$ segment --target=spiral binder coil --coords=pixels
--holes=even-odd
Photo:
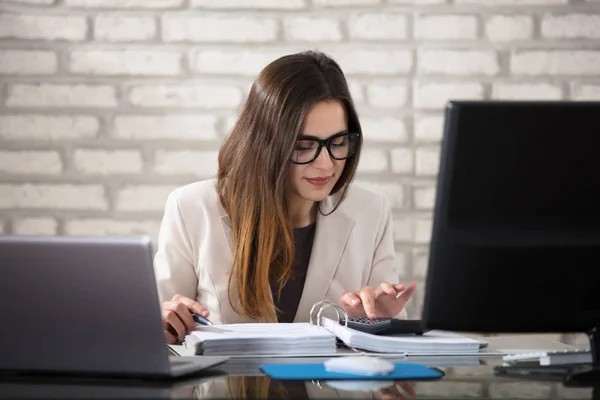
[[[336,311],[337,317],[337,321],[340,321],[340,317],[342,314],[344,321],[344,326],[347,326],[348,322],[348,315],[344,308],[339,305],[338,304],[326,301],[320,301],[312,305],[309,315],[309,321],[311,325],[321,326],[321,317],[324,310],[328,308],[332,308]],[[316,316],[314,315],[316,311]]]

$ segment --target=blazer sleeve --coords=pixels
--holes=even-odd
[[[384,280],[393,284],[399,283],[400,277],[395,267],[396,260],[394,244],[393,226],[391,209],[385,197],[382,197],[382,216],[377,235],[372,265],[367,285],[373,287],[378,287]],[[406,306],[395,318],[407,319],[407,315]]]
[[[175,191],[167,197],[163,218],[160,226],[157,249],[154,260],[154,267],[160,300],[163,301],[171,299],[174,295],[179,294],[194,300],[196,300],[198,280],[195,270],[195,264],[193,260],[193,252],[191,242],[187,233]]]

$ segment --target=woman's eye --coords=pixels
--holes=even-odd
[[[347,138],[343,137],[345,138],[339,138],[332,141],[332,145],[340,147],[341,146],[345,146],[347,143]]]
[[[298,151],[303,151],[312,149],[315,145],[315,143],[310,141],[300,141],[296,143],[295,150]]]

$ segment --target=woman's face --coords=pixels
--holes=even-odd
[[[315,160],[306,164],[298,164],[292,163],[289,171],[290,195],[315,202],[322,201],[328,196],[343,172],[346,160],[337,160],[331,157],[324,145]],[[300,139],[304,136],[317,138],[323,140],[340,133],[347,133],[348,128],[346,110],[340,101],[331,100],[318,103],[308,113]],[[307,140],[298,140],[294,152],[294,160],[303,161],[312,159],[319,143]],[[335,154],[342,153],[348,145],[347,137],[341,137],[333,140],[331,147]]]

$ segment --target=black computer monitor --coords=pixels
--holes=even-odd
[[[593,332],[597,352],[600,323],[600,102],[452,101],[447,104],[439,168],[425,297],[422,319],[426,328],[478,332]]]

